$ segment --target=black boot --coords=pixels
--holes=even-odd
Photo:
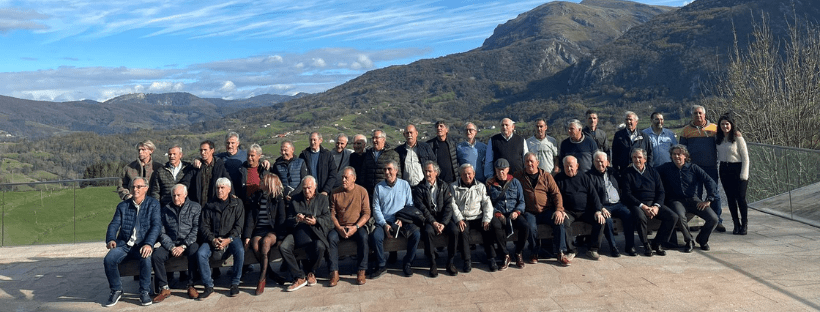
[[[741,228],[741,224],[739,220],[735,219],[733,219],[733,232],[731,232],[735,235],[740,235]]]
[[[747,221],[743,221],[740,228],[739,235],[747,235]]]

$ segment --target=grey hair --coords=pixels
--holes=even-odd
[[[464,170],[468,169],[468,168],[473,170],[474,171],[475,171],[474,167],[469,163],[465,163],[458,167],[459,174],[463,173],[464,171]]]
[[[609,156],[604,152],[600,150],[597,150],[593,155],[593,159],[595,159],[600,156],[603,156],[605,160]]]
[[[670,158],[675,150],[680,150],[686,158],[686,162],[688,162],[691,160],[690,153],[686,145],[678,144],[672,146],[669,150],[670,156]]]
[[[338,142],[340,138],[344,137],[344,138],[349,140],[348,136],[346,134],[342,133],[341,133],[337,135],[336,139]]]
[[[394,169],[398,169],[399,167],[398,168],[398,163],[396,161],[391,159],[392,160],[388,160],[385,164],[385,166],[388,165],[392,165]]]
[[[367,143],[367,137],[363,134],[356,134],[353,139],[354,143],[355,142],[359,140],[355,139],[360,137],[363,140],[366,145]]]
[[[699,109],[704,111],[703,112],[705,113],[706,111],[705,107],[701,105],[692,105],[690,112],[692,114],[694,114],[695,111]]]
[[[640,152],[644,158],[647,158],[647,151],[642,148],[634,148],[630,154],[630,155],[634,155],[636,152]]]
[[[172,188],[172,192],[179,188],[182,188],[186,195],[188,193],[188,189],[187,186],[181,183],[177,184],[175,184]]]
[[[355,168],[351,166],[345,166],[342,170],[343,173],[349,170],[351,171],[354,177],[357,177],[357,174]]]
[[[240,139],[239,134],[236,132],[230,132],[226,135],[225,139],[226,141],[228,140],[232,137],[236,137],[239,142]]]
[[[640,119],[639,118],[637,114],[632,111],[626,111],[624,115],[624,117],[625,119],[629,117],[630,116],[634,116],[636,121]]]
[[[577,163],[577,158],[575,156],[571,155],[568,155],[563,158],[562,163],[564,165],[566,165],[570,159],[575,159]]]
[[[319,132],[313,132],[309,135],[311,136],[315,135],[313,134],[317,135],[318,139],[323,139],[322,134]]]
[[[577,119],[573,119],[569,121],[568,121],[566,125],[567,129],[574,125],[576,127],[580,130],[581,129],[583,129],[583,126],[581,122]]]
[[[282,141],[280,145],[281,147],[281,145],[285,145],[286,144],[292,146],[290,147],[294,147],[293,142],[290,140],[284,140],[286,141]]]
[[[426,169],[428,165],[432,165],[437,174],[441,174],[441,170],[438,164],[434,161],[429,160],[424,162],[423,167],[426,171]]]
[[[526,152],[528,153],[524,154],[523,160],[526,161],[527,158],[531,156],[535,158],[537,162],[538,160],[538,158],[536,154],[532,152]]]
[[[180,154],[181,152],[182,154],[183,150],[178,144],[176,144],[174,145],[167,150],[171,151],[169,150],[176,148],[180,150]]]
[[[316,178],[311,175],[307,175],[302,179],[301,183],[303,186],[307,183],[306,182],[310,180],[313,181],[314,184],[317,184]]]
[[[215,184],[217,187],[224,186],[232,187],[232,184],[229,178],[224,177],[217,179],[217,180]]]
[[[379,129],[377,129],[373,131],[373,136],[381,138],[386,138],[386,134],[383,130]]]
[[[136,180],[140,180],[144,181],[145,185],[148,186],[149,186],[149,182],[147,178],[143,177],[136,177],[132,179],[129,184],[129,189],[132,190],[134,189],[134,183]]]
[[[261,146],[258,144],[252,144],[249,148],[248,152],[253,151],[254,151],[259,155],[261,156],[263,154]]]

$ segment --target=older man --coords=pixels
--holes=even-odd
[[[400,231],[407,237],[407,250],[404,260],[403,271],[406,276],[411,276],[413,272],[411,266],[414,259],[420,238],[419,228],[407,220],[398,219],[397,214],[406,209],[416,210],[413,203],[411,187],[406,181],[398,178],[398,163],[393,160],[387,160],[384,165],[384,179],[377,184],[373,192],[373,207],[372,212],[375,220],[376,226],[370,237],[370,244],[375,254],[377,263],[370,279],[376,279],[386,272],[386,266],[387,260],[384,256],[383,243],[387,235],[396,237]]]
[[[641,148],[635,148],[632,153],[632,164],[622,174],[622,181],[623,203],[632,209],[638,224],[638,234],[644,246],[644,256],[653,256],[653,249],[657,255],[665,256],[666,253],[661,244],[670,240],[679,216],[664,204],[665,193],[660,175],[653,167],[647,165],[646,151]],[[648,219],[659,218],[662,223],[652,243],[648,240],[647,227]]]
[[[283,185],[285,197],[289,200],[292,193],[296,193],[295,190],[297,190],[303,178],[308,175],[308,171],[306,163],[303,159],[294,157],[294,147],[292,142],[287,140],[280,143],[280,152],[281,156],[275,160],[272,171],[279,177]]]
[[[664,117],[662,113],[658,112],[653,112],[651,115],[651,126],[643,130],[650,140],[653,152],[653,160],[651,165],[656,168],[665,163],[671,162],[669,155],[670,148],[678,143],[677,141],[675,133],[668,129],[664,128]]]
[[[316,179],[308,174],[303,180],[300,193],[294,195],[288,209],[286,225],[289,229],[289,233],[284,239],[279,247],[283,262],[287,265],[294,280],[293,284],[286,289],[291,292],[299,289],[306,285],[312,286],[317,284],[315,273],[328,246],[328,233],[333,227],[327,196],[318,192]],[[308,257],[303,270],[298,263],[294,251],[298,248],[305,248]]]
[[[575,253],[575,249],[570,242],[574,240],[571,223],[578,220],[592,225],[591,240],[588,247],[587,256],[595,261],[599,259],[598,251],[603,235],[603,231],[606,217],[604,216],[601,203],[594,182],[590,176],[583,173],[579,174],[577,159],[573,156],[568,156],[563,159],[563,164],[564,170],[555,176],[555,181],[559,188],[565,209],[566,217],[568,219],[566,228],[567,246],[569,253]]]
[[[330,151],[333,157],[336,168],[336,180],[334,188],[339,188],[342,184],[343,169],[350,165],[350,158],[353,150],[346,148],[348,144],[348,137],[344,133],[340,133],[336,138],[335,144],[335,148]]]
[[[423,164],[425,179],[412,188],[413,202],[416,208],[419,209],[424,217],[424,223],[422,224],[421,239],[424,243],[424,250],[425,254],[430,261],[430,277],[437,277],[438,273],[433,238],[439,235],[446,235],[448,239],[448,255],[455,254],[457,233],[455,232],[446,232],[444,228],[453,229],[448,226],[453,219],[453,212],[455,208],[452,191],[449,185],[439,177],[441,170],[435,161],[428,161]],[[449,262],[446,268],[449,274],[454,275],[458,273],[450,262]]]
[[[511,262],[510,254],[507,248],[506,237],[516,232],[518,233],[518,239],[515,243],[514,253],[517,257],[516,263],[519,268],[523,268],[525,264],[523,260],[522,254],[529,236],[529,224],[524,216],[526,208],[523,190],[520,181],[509,174],[509,164],[505,159],[501,158],[496,161],[495,166],[495,175],[486,182],[489,196],[493,205],[494,213],[493,222],[497,221],[503,225],[504,231],[495,230],[495,237],[496,241],[499,245],[499,251],[503,257],[503,263],[500,269],[502,271],[508,268]],[[490,270],[493,271],[493,264],[496,264],[494,259],[491,259]]]
[[[197,170],[193,170],[186,174],[182,183],[188,187],[189,195],[190,199],[204,206],[207,202],[216,197],[216,181],[221,177],[230,178],[222,160],[214,158],[214,142],[207,140],[200,143],[200,156],[202,160],[202,164]]]
[[[672,162],[661,165],[658,169],[663,182],[666,193],[666,204],[676,212],[680,219],[678,226],[683,234],[685,243],[684,252],[693,252],[695,241],[700,245],[702,250],[709,250],[708,240],[718,221],[718,217],[712,209],[707,209],[718,195],[716,182],[709,177],[707,173],[697,165],[690,163],[690,155],[688,149],[683,145],[675,145],[670,150],[670,155]],[[693,242],[688,226],[686,212],[700,216],[706,222]],[[697,195],[697,189],[702,185],[706,186],[707,198],[702,201]]]
[[[538,262],[538,253],[542,245],[538,237],[538,224],[550,224],[553,231],[553,240],[552,253],[556,255],[558,261],[563,265],[568,266],[575,255],[566,243],[566,228],[571,220],[564,211],[563,201],[560,191],[551,174],[538,167],[538,157],[532,153],[527,153],[525,157],[524,170],[514,173],[515,177],[521,182],[526,206],[526,211],[523,216],[526,220],[529,227],[529,240],[531,253],[528,263],[533,264]],[[522,255],[518,254],[517,264],[523,268]]]
[[[455,140],[448,136],[449,128],[444,121],[438,121],[435,123],[436,133],[436,137],[427,141],[436,156],[436,161],[441,169],[441,176],[438,178],[443,180],[447,183],[451,183],[455,181],[458,175],[457,171],[458,167],[457,149],[456,146],[457,144]]]
[[[247,158],[247,150],[240,150],[240,145],[239,134],[235,132],[229,132],[225,137],[225,145],[226,151],[214,155],[215,158],[222,160],[228,173],[229,174],[233,185],[238,185],[240,180],[240,174],[239,170]]]
[[[411,185],[416,185],[424,180],[424,169],[422,165],[428,161],[436,161],[436,154],[428,143],[418,141],[418,132],[415,126],[411,124],[406,127],[403,134],[406,140],[404,144],[395,148],[395,151],[398,153],[400,166],[403,173],[402,178],[407,181]]]
[[[467,162],[459,167],[460,179],[451,184],[455,206],[453,220],[450,226],[451,235],[457,236],[457,241],[461,248],[462,257],[464,261],[463,272],[470,272],[472,267],[470,244],[470,228],[476,228],[482,233],[484,250],[487,256],[489,266],[491,271],[497,271],[496,253],[492,243],[497,243],[501,246],[506,246],[506,241],[502,224],[497,218],[493,218],[493,207],[484,184],[478,183],[475,177],[475,169]],[[455,248],[448,253],[448,272],[454,276],[457,272],[454,265]]]
[[[361,134],[356,134],[353,138],[352,147],[353,145],[353,152],[350,156],[350,160],[349,165],[356,169],[357,176],[363,177],[364,173],[364,159],[365,153],[367,146],[367,139],[365,135]],[[357,184],[362,185],[363,179],[357,179]]]
[[[190,163],[182,161],[183,153],[181,147],[175,145],[168,150],[168,162],[163,166],[155,171],[151,176],[150,182],[151,196],[158,200],[163,207],[172,202],[172,190],[176,184],[180,183],[185,175],[190,171],[195,170]]]
[[[204,206],[201,213],[200,235],[203,241],[197,252],[197,259],[200,273],[205,290],[199,297],[200,301],[208,298],[213,292],[214,283],[211,273],[210,260],[225,259],[229,256],[233,256],[234,261],[231,274],[231,283],[229,296],[234,297],[239,293],[238,286],[243,272],[242,268],[244,261],[244,245],[241,239],[242,231],[245,219],[242,201],[231,192],[232,186],[230,178],[224,177],[216,181],[216,196]]]
[[[715,137],[718,130],[717,125],[710,122],[706,119],[706,114],[705,107],[698,105],[694,105],[691,110],[692,117],[692,121],[684,127],[680,135],[680,143],[688,148],[691,153],[691,162],[697,165],[707,173],[713,181],[718,182],[719,180],[717,164],[717,147]],[[711,203],[711,207],[718,217],[719,222],[715,229],[719,232],[725,232],[726,230],[722,224],[721,211],[721,197],[717,195]],[[703,191],[703,186],[698,188],[698,197],[702,197]]]
[[[586,118],[586,125],[582,130],[583,134],[593,139],[600,150],[608,155],[610,152],[610,146],[608,137],[605,131],[599,127],[599,118],[597,113],[593,110],[587,110],[585,114]]]
[[[386,164],[391,161],[398,164],[400,161],[398,153],[394,150],[390,148],[386,141],[386,135],[384,131],[378,129],[373,131],[373,146],[366,150],[364,160],[364,174],[362,186],[372,195],[376,185],[385,179],[386,175]],[[402,176],[402,169],[398,166],[394,168],[397,174],[397,178]]]
[[[132,180],[138,177],[142,177],[149,182],[148,186],[151,186],[150,182],[151,180],[152,174],[163,165],[152,160],[152,154],[155,149],[155,145],[149,140],[139,142],[136,146],[138,153],[138,159],[127,165],[123,170],[121,182],[117,187],[118,194],[121,200],[125,200],[129,199],[133,196],[129,187]],[[151,190],[150,189],[146,191],[150,194]]]
[[[480,183],[484,183],[489,177],[485,175],[484,168],[487,146],[486,144],[476,139],[476,137],[478,130],[475,124],[471,122],[467,122],[465,126],[465,134],[466,140],[458,144],[456,148],[457,152],[458,162],[460,166],[469,163],[475,170],[475,177]]]
[[[187,284],[188,294],[191,299],[196,299],[198,294],[194,287],[193,274],[197,269],[197,253],[199,246],[197,242],[201,213],[201,206],[187,198],[187,187],[182,184],[176,184],[172,189],[172,201],[162,206],[161,212],[162,224],[162,230],[158,240],[160,247],[155,250],[152,256],[152,261],[156,282],[161,291],[152,301],[158,303],[169,297],[171,293],[166,275],[165,263],[169,258],[187,256],[188,270],[192,273],[187,276]]]
[[[632,110],[625,113],[625,127],[615,133],[612,145],[612,162],[613,166],[617,171],[622,172],[629,166],[631,158],[631,151],[636,148],[640,148],[646,151],[648,164],[653,164],[653,159],[652,146],[648,135],[642,132],[637,129],[638,117]]]
[[[563,159],[569,155],[573,156],[578,160],[579,166],[579,171],[586,172],[592,168],[592,155],[598,150],[598,146],[592,138],[584,135],[582,131],[582,126],[580,120],[574,119],[568,122],[566,127],[568,134],[568,138],[562,141],[560,148],[559,159]]]
[[[148,180],[143,177],[133,177],[128,188],[129,199],[124,200],[117,205],[114,216],[107,229],[106,236],[106,245],[108,252],[104,259],[104,268],[111,292],[108,300],[105,306],[110,307],[116,304],[122,296],[123,290],[118,265],[126,259],[139,259],[140,274],[139,279],[140,301],[141,305],[149,305],[153,302],[149,295],[151,280],[151,255],[153,251],[153,247],[162,228],[159,203],[155,198],[145,196],[148,190]]]
[[[539,160],[539,167],[547,172],[556,173],[560,171],[558,164],[558,147],[556,139],[546,134],[548,128],[545,119],[537,119],[535,123],[535,131],[534,135],[526,140],[529,151],[536,154]]]
[[[329,287],[337,286],[339,280],[338,245],[340,239],[355,239],[357,246],[358,271],[356,280],[358,285],[365,285],[365,272],[367,268],[368,242],[368,229],[366,225],[371,216],[370,201],[367,191],[355,183],[357,176],[354,168],[349,166],[343,169],[342,186],[334,190],[330,199],[330,214],[334,229],[328,232],[329,252],[330,280]]]
[[[610,253],[612,257],[619,257],[620,253],[615,244],[614,237],[614,225],[611,217],[617,217],[622,221],[624,233],[625,247],[626,253],[630,256],[638,256],[634,246],[634,220],[633,211],[621,203],[621,198],[619,184],[619,175],[614,169],[610,170],[608,156],[605,152],[599,150],[594,155],[594,169],[586,173],[592,177],[596,184],[598,194],[603,207],[601,211],[606,219],[604,234],[609,243]],[[636,206],[634,211],[638,212]]]
[[[323,139],[321,133],[317,132],[311,132],[309,139],[310,145],[300,154],[300,158],[304,160],[308,169],[308,174],[314,177],[317,182],[317,191],[326,196],[332,191],[336,183],[336,174],[337,168],[332,155],[330,151],[321,146]]]
[[[484,168],[485,176],[490,177],[494,174],[493,169],[493,165],[497,159],[505,158],[510,165],[510,172],[516,172],[523,169],[523,157],[528,151],[528,147],[524,138],[519,135],[514,133],[515,126],[513,121],[507,117],[501,120],[501,133],[495,135],[491,137],[488,143],[485,160],[485,164]]]

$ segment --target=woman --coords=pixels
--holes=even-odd
[[[246,217],[244,236],[246,249],[250,245],[256,258],[260,264],[260,277],[256,291],[257,296],[264,292],[267,274],[279,284],[283,284],[284,280],[272,270],[268,271],[269,265],[269,250],[286,235],[284,226],[286,211],[282,183],[275,174],[267,173],[261,178],[261,188],[249,198],[254,204]]]
[[[720,163],[719,168],[720,179],[723,185],[729,204],[730,211],[734,225],[733,234],[738,235],[747,235],[747,212],[748,208],[746,198],[749,174],[749,159],[747,147],[744,139],[736,127],[733,118],[727,113],[720,117],[718,124],[720,128],[716,136],[718,159]],[[740,220],[738,217],[738,209],[740,213]]]

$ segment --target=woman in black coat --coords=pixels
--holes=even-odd
[[[272,270],[269,271],[269,253],[271,248],[286,236],[284,224],[286,213],[286,207],[282,184],[277,175],[268,173],[261,178],[261,188],[249,198],[254,204],[247,215],[244,230],[245,244],[246,248],[250,245],[256,258],[260,264],[260,277],[256,291],[257,296],[264,292],[268,272],[274,280],[281,284],[285,281]]]

